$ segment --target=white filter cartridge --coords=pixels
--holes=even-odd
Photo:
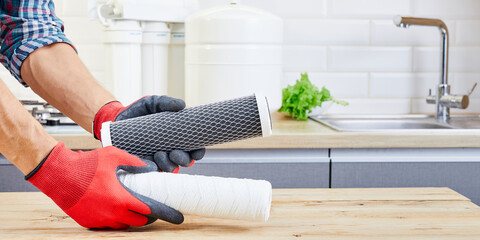
[[[258,221],[267,221],[270,213],[272,194],[272,187],[270,182],[263,180],[211,177],[196,175],[178,174],[159,172],[154,172],[138,174],[133,174],[125,172],[119,172],[119,180],[127,187],[135,192],[148,197],[165,204],[179,211],[184,214],[188,214],[208,217],[251,220]]]

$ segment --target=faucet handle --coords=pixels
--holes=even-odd
[[[471,89],[468,91],[467,95],[470,96],[473,92],[477,85],[477,82],[475,82]]]
[[[429,94],[426,99],[426,102],[429,104],[436,104],[436,96],[432,95],[432,89],[429,89]]]

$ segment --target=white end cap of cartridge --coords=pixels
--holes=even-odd
[[[267,137],[271,135],[272,133],[272,126],[270,112],[267,99],[264,95],[259,93],[254,93],[256,100],[260,119],[262,131],[262,135],[263,137]],[[103,136],[102,134],[102,138],[103,140]]]
[[[111,146],[112,144],[111,138],[110,127],[111,121],[106,122],[102,123],[101,134],[101,138],[102,146],[104,147]]]

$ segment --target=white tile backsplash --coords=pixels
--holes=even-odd
[[[480,18],[480,1],[476,0],[413,0],[414,6],[414,15],[417,16],[431,17],[449,19],[459,19]]]
[[[284,37],[285,44],[325,45],[365,45],[369,44],[369,21],[365,20],[332,20],[310,19],[286,19],[284,23],[285,39]]]
[[[327,13],[329,17],[356,18],[365,18],[369,19],[374,18],[390,18],[395,15],[401,14],[406,15],[411,15],[410,1],[406,0],[328,0],[328,11]]]
[[[480,82],[480,0],[240,0],[240,4],[252,6],[274,13],[284,19],[284,51],[283,58],[284,84],[291,84],[300,77],[300,72],[308,72],[312,82],[320,87],[324,85],[332,91],[333,96],[350,101],[350,107],[332,106],[328,113],[375,114],[433,112],[436,107],[425,104],[425,97],[428,93],[428,89],[434,87],[438,82],[440,66],[440,35],[437,28],[411,26],[407,29],[395,27],[391,19],[396,14],[413,16],[442,18],[449,28],[450,40],[450,69],[449,79],[452,86],[452,93],[460,94],[466,92],[474,82]],[[54,0],[58,16],[64,20],[66,34],[73,41],[79,52],[81,58],[97,80],[108,89],[113,85],[105,81],[105,71],[103,37],[103,27],[96,21],[87,19],[87,0]],[[0,76],[19,98],[39,98],[29,89],[25,89],[5,70],[0,69]],[[480,88],[474,92],[467,112],[480,111]],[[228,4],[231,0],[198,0],[201,9]],[[466,110],[451,110],[454,112]]]
[[[480,72],[480,47],[450,47],[449,54],[449,72]],[[438,47],[419,47],[414,49],[414,68],[413,66],[415,72],[437,72],[441,70],[441,49]]]
[[[451,47],[451,53],[449,61],[449,70],[453,72],[480,72],[480,47]]]
[[[336,98],[343,98],[347,97],[354,98],[364,98],[368,97],[368,73],[320,73],[312,72],[308,74],[309,76],[309,80],[314,84],[320,89],[324,86],[329,89],[332,95]],[[291,85],[295,84],[296,80],[300,78],[300,72],[286,72],[284,75],[284,85]]]
[[[283,68],[284,71],[314,72],[321,72],[326,71],[327,57],[327,52],[326,47],[320,46],[311,46],[297,45],[293,46],[289,45],[285,45],[283,51],[284,51],[283,58],[284,67]]]
[[[411,71],[412,63],[411,65],[412,53],[411,47],[363,47],[357,46],[353,47],[345,47],[328,47],[328,71],[341,72],[363,71],[372,72],[406,72]]]
[[[438,85],[440,74],[436,73],[372,73],[370,79],[370,97],[375,98],[424,98],[428,95],[429,89],[435,90],[435,86]]]
[[[439,46],[437,47],[415,47],[413,50],[413,72],[439,72],[441,68],[441,50]]]
[[[455,44],[458,46],[480,46],[480,21],[457,21],[457,25],[456,40]]]

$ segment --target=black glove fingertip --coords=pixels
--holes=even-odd
[[[169,159],[176,164],[177,164],[184,167],[188,167],[190,164],[192,160],[189,153],[184,151],[178,150],[172,150],[169,154]]]
[[[121,185],[135,197],[141,201],[149,207],[151,211],[150,214],[146,215],[147,219],[146,225],[151,223],[155,221],[156,219],[160,219],[174,224],[180,224],[184,222],[184,217],[182,213],[173,208],[162,203],[145,196],[137,193],[133,191],[124,185]]]
[[[197,160],[201,160],[204,156],[206,152],[206,149],[204,148],[200,148],[202,149],[198,149],[190,151],[190,155],[192,159]]]
[[[155,153],[154,157],[154,161],[160,170],[166,172],[172,172],[179,166],[174,163],[170,161],[167,153],[162,151],[158,151],[160,152]]]
[[[144,225],[148,225],[153,223],[157,220],[159,219],[153,217],[147,216],[147,223]]]
[[[158,97],[158,101],[156,104],[157,108],[157,112],[158,110],[163,111],[179,111],[185,108],[185,103],[182,99],[174,98],[164,95],[165,96],[160,96]]]
[[[141,201],[150,207],[151,213],[146,217],[159,219],[175,224],[179,224],[183,223],[184,219],[184,218],[183,214],[176,210],[164,204],[154,200],[150,198],[136,193],[132,191],[131,193]]]

